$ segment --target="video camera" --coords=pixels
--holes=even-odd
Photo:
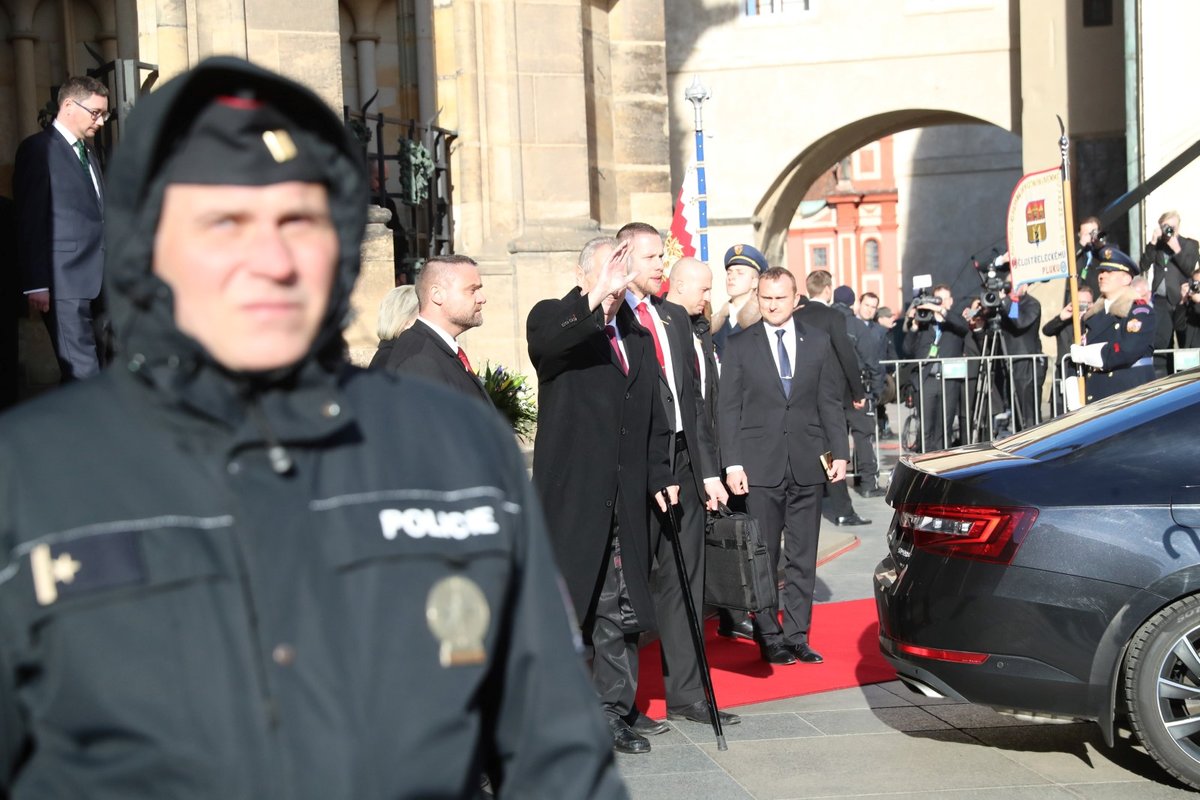
[[[1175,234],[1176,232],[1174,227],[1169,225],[1163,225],[1161,228],[1161,235],[1160,242],[1165,243],[1171,239]]]
[[[1004,296],[1011,292],[1011,273],[1009,265],[998,257],[982,266],[978,261],[974,264],[981,282],[981,291],[979,296],[981,316],[989,320],[995,317],[1003,301]]]
[[[916,308],[915,317],[916,324],[928,324],[932,322],[934,318],[934,312],[927,308],[921,308],[922,305],[941,305],[941,299],[935,295],[929,293],[927,289],[921,289],[919,293],[913,299],[911,306]]]

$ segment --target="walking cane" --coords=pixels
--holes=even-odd
[[[702,683],[711,723],[716,739],[719,752],[727,750],[727,745],[723,733],[704,646],[703,629],[693,598],[680,540],[680,534],[673,507],[668,505],[666,515],[670,521],[671,538],[676,569],[680,579],[684,602],[696,656],[701,668]],[[666,487],[660,491],[665,500],[668,496]]]

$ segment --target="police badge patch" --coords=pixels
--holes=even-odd
[[[1136,333],[1141,330],[1142,324],[1140,320],[1131,317],[1126,324],[1126,330],[1131,333]]]

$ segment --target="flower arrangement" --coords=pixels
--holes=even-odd
[[[484,387],[496,408],[507,418],[516,434],[524,439],[531,436],[537,417],[536,405],[532,398],[532,388],[527,384],[525,375],[505,369],[502,365],[493,367],[489,361],[480,376]]]

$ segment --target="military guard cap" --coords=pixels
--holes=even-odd
[[[726,269],[735,265],[746,266],[756,270],[760,275],[770,268],[764,255],[756,248],[747,244],[737,244],[728,249],[724,258],[724,265]]]
[[[1099,255],[1100,260],[1096,267],[1097,271],[1117,271],[1124,272],[1132,276],[1140,276],[1140,266],[1126,254],[1115,247],[1105,246],[1100,250]]]

